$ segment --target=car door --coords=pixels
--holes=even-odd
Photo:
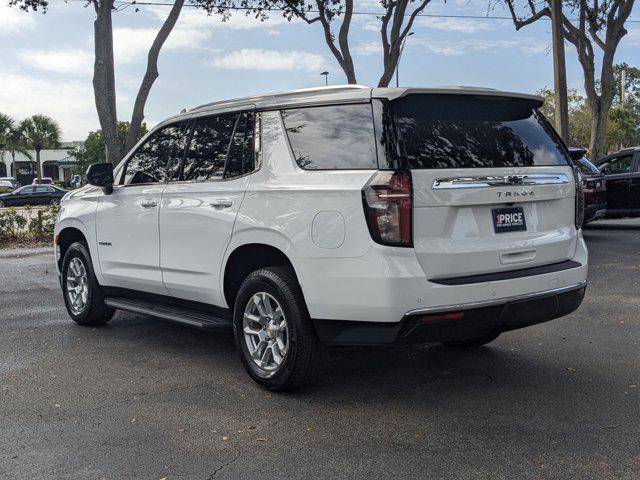
[[[636,152],[634,155],[634,160],[632,164],[632,171],[630,176],[629,187],[629,206],[633,211],[632,213],[635,215],[640,215],[640,152]]]
[[[100,268],[107,285],[160,294],[168,293],[163,283],[159,263],[158,217],[162,191],[166,186],[166,181],[173,173],[178,164],[174,157],[175,153],[182,150],[181,123],[175,123],[160,128],[151,133],[145,140],[125,161],[123,167],[119,168],[112,194],[101,196],[98,206],[96,218],[96,231]]]
[[[607,210],[613,213],[622,213],[631,208],[630,195],[630,184],[632,176],[633,154],[626,154],[613,157],[599,165],[600,170],[604,173],[607,187]]]
[[[49,189],[51,188],[44,185],[34,185],[34,191],[32,200],[31,205],[44,205],[48,204],[49,196]]]
[[[34,200],[34,186],[30,186],[21,187],[15,196],[13,203],[14,206],[22,206],[31,205]]]
[[[253,152],[254,116],[252,112],[222,114],[198,118],[193,123],[179,178],[168,185],[163,194],[160,215],[160,259],[164,283],[173,296],[185,299],[219,305],[223,305],[220,279],[222,258],[231,237],[236,217],[249,181],[248,175],[254,168]]]

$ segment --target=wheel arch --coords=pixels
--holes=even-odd
[[[86,235],[76,226],[65,226],[56,234],[56,240],[59,251],[58,267],[61,272],[63,258],[66,252],[71,245],[76,242],[81,241],[88,243]]]
[[[223,283],[223,292],[224,298],[230,310],[233,311],[235,299],[242,283],[247,276],[252,272],[259,269],[274,266],[285,266],[291,268],[295,278],[299,282],[295,267],[289,257],[282,249],[267,243],[252,242],[235,247],[228,256],[224,264]]]

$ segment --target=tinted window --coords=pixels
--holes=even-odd
[[[608,174],[622,174],[631,172],[631,167],[633,155],[626,155],[628,156],[617,157],[603,163],[599,167],[603,173]]]
[[[254,171],[254,154],[253,147],[254,125],[254,113],[246,112],[240,115],[233,135],[230,147],[224,177],[230,178]]]
[[[390,103],[395,119],[401,155],[407,159],[410,168],[423,169],[507,167],[517,166],[567,165],[565,150],[551,126],[535,109],[537,103],[530,100],[487,96],[451,95],[426,95],[410,95]]]
[[[53,189],[49,187],[43,186],[35,186],[34,189],[34,193],[49,193],[53,191]]]
[[[189,181],[204,181],[222,178],[228,153],[238,114],[228,114],[199,119],[195,122],[191,141],[186,153],[185,158],[182,179]]]
[[[30,186],[26,186],[21,188],[16,192],[19,194],[29,194],[33,193],[34,189],[34,187]]]
[[[168,179],[179,163],[174,159],[178,154],[178,150],[182,149],[184,144],[184,138],[179,125],[170,125],[154,133],[145,143],[141,145],[125,166],[124,185],[137,184],[160,183]]]
[[[376,151],[371,104],[331,106],[284,110],[282,114],[288,136],[296,161],[301,168],[310,170],[321,169],[368,169],[377,168]]]

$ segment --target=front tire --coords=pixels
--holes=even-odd
[[[299,284],[290,268],[282,267],[269,267],[252,272],[242,283],[235,301],[234,314],[234,331],[236,344],[244,367],[255,382],[268,389],[276,391],[290,391],[310,383],[314,378],[321,360],[321,346],[311,322]]]
[[[55,206],[59,205],[60,201],[58,198],[54,198],[50,200],[49,204],[53,206]]]
[[[442,345],[453,348],[457,348],[461,349],[468,348],[476,348],[487,344],[493,341],[499,337],[500,333],[463,340],[447,341],[440,342]]]
[[[70,316],[76,323],[85,326],[93,326],[107,323],[114,315],[115,309],[108,307],[104,302],[104,296],[101,288],[96,279],[88,249],[84,242],[75,242],[67,250],[64,257],[61,271],[62,277],[62,286],[65,305]]]

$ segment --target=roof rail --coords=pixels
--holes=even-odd
[[[349,84],[344,84],[342,85],[336,85],[295,89],[284,92],[280,92],[246,97],[242,97],[214,102],[203,104],[189,110],[189,112],[195,111],[206,108],[244,101],[250,103],[254,100],[268,98],[272,98],[299,93],[309,93],[316,92],[320,93],[324,91],[328,92],[333,92],[337,90],[360,89],[364,89],[371,88],[365,85]]]

